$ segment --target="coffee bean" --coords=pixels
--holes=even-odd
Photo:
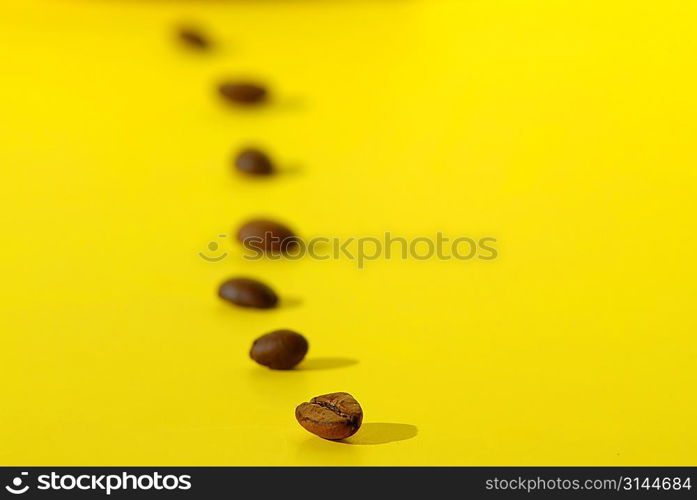
[[[273,165],[271,160],[268,155],[257,149],[249,148],[240,152],[235,159],[235,165],[239,171],[253,175],[270,175],[273,171]]]
[[[315,397],[308,402],[300,404],[295,411],[296,418],[302,427],[314,434],[325,439],[336,440],[347,438],[357,432],[362,423],[363,413],[359,404],[350,394],[343,392],[338,392]]]
[[[266,88],[260,85],[248,82],[225,82],[220,85],[218,89],[220,94],[226,99],[231,102],[243,105],[252,105],[259,104],[266,100],[268,96],[268,92]]]
[[[263,252],[274,253],[285,252],[297,245],[299,240],[289,228],[279,223],[273,221],[262,219],[256,219],[248,222],[241,226],[237,234],[237,238],[245,247],[258,250]]]
[[[278,297],[274,291],[267,285],[256,280],[245,278],[233,278],[222,283],[219,288],[218,295],[223,299],[239,306],[264,309],[272,308],[276,306],[278,302]]]
[[[290,330],[277,330],[264,335],[255,340],[250,351],[250,357],[255,361],[260,364],[276,370],[286,370],[291,369],[301,362],[308,350],[309,346],[307,340],[300,334]]]
[[[182,42],[190,47],[201,50],[205,50],[209,48],[211,44],[208,38],[201,32],[193,28],[185,28],[180,29],[178,33],[179,38]]]

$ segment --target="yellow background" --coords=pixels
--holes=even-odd
[[[1,169],[0,460],[1,464],[258,464],[695,465],[697,461],[697,348],[695,312],[695,154],[697,4],[688,1],[432,0],[352,1],[1,1],[0,6],[0,163]],[[196,255],[248,217],[266,214],[288,223],[304,236],[431,235],[436,232],[497,237],[500,258],[493,262],[369,262],[363,271],[350,261],[244,262],[232,241],[219,240],[230,257],[213,265]],[[364,405],[366,428],[350,445],[324,441],[301,429],[292,417],[295,405],[317,394],[349,391]],[[246,354],[257,335],[282,326],[304,332],[312,345],[304,370],[275,372],[256,366]],[[270,312],[239,310],[221,303],[214,294],[220,280],[239,273],[264,279],[281,293],[285,306]],[[263,110],[238,111],[221,104],[213,88],[225,76],[250,76],[270,84],[275,101]],[[273,179],[253,182],[230,173],[231,153],[248,142],[266,147],[284,171]],[[214,36],[219,49],[203,55],[179,47],[172,32],[179,22],[197,22]]]

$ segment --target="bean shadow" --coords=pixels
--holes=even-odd
[[[232,116],[245,117],[251,117],[258,119],[269,114],[284,113],[295,113],[305,111],[309,108],[309,102],[301,96],[286,96],[278,97],[273,95],[264,102],[251,105],[245,105],[227,101],[222,97],[211,92],[219,104],[220,109]],[[224,77],[212,81],[212,87],[215,92],[221,82],[228,80],[232,81],[239,80],[259,81],[261,85],[267,85],[264,80],[252,77],[238,76],[230,76],[226,78]]]
[[[349,445],[376,445],[407,440],[415,437],[418,433],[418,429],[415,425],[396,423],[364,423],[356,434],[346,439],[338,442]]]
[[[242,172],[236,172],[237,179],[232,178],[230,182],[235,182],[235,186],[242,182],[246,185],[263,185],[281,179],[288,177],[293,177],[303,175],[303,166],[297,163],[292,163],[286,164],[280,163],[274,166],[274,171],[269,175],[255,175]]]
[[[290,164],[280,165],[276,171],[276,175],[281,176],[294,176],[302,174],[303,170],[302,166],[297,163],[288,163]]]
[[[293,95],[291,96],[287,96],[275,98],[271,98],[268,105],[282,111],[305,111],[308,107],[308,101],[304,97],[297,95]]]
[[[359,362],[355,359],[338,357],[316,357],[304,360],[299,366],[294,369],[297,371],[313,371],[334,369],[343,368],[355,365]]]
[[[282,297],[279,304],[281,308],[293,308],[301,306],[303,304],[303,300],[298,297]]]

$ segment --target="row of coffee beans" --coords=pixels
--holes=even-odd
[[[295,416],[300,425],[311,433],[329,440],[341,440],[353,435],[361,426],[363,414],[360,404],[348,393],[339,392],[318,396],[296,407]],[[289,370],[294,368],[303,360],[309,349],[309,343],[302,334],[284,329],[274,331],[261,336],[253,342],[249,355],[256,363],[275,370]],[[299,241],[292,230],[281,224],[270,220],[257,219],[249,221],[240,227],[236,236],[240,243],[249,248],[268,253],[286,252]],[[244,277],[230,278],[219,286],[218,297],[237,306],[261,309],[276,308],[279,303],[279,297],[271,287],[259,281]],[[261,84],[245,81],[224,81],[218,87],[218,94],[231,105],[250,106],[261,105],[269,100],[269,90]],[[249,148],[239,152],[234,161],[235,168],[241,173],[258,176],[267,176],[273,174],[275,170],[273,162],[269,156],[261,150]],[[191,27],[179,29],[178,37],[186,46],[199,51],[210,50],[214,45],[204,33]]]

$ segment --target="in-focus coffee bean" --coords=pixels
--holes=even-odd
[[[277,330],[264,335],[256,339],[253,344],[250,351],[250,356],[253,360],[262,365],[277,370],[288,370],[293,368],[303,360],[309,348],[309,345],[305,337],[298,333],[290,330]]]
[[[254,148],[247,148],[238,153],[235,159],[235,165],[238,170],[247,174],[256,175],[269,175],[274,171],[273,164],[269,156],[262,151]]]
[[[236,82],[225,82],[219,85],[218,89],[221,96],[233,103],[243,105],[252,105],[259,104],[267,100],[268,96],[268,90],[262,85],[249,82],[238,81]]]
[[[277,222],[265,219],[258,219],[249,221],[241,226],[237,233],[237,238],[245,247],[258,250],[264,252],[273,253],[286,252],[299,243],[299,240],[289,228]]]
[[[210,40],[199,30],[189,27],[184,27],[179,29],[178,34],[179,40],[188,46],[200,50],[205,50],[210,48],[211,44]]]
[[[343,392],[338,392],[319,396],[297,406],[295,414],[297,420],[303,428],[320,437],[330,440],[338,440],[346,438],[356,433],[362,424],[363,414],[361,406],[350,394]]]
[[[255,280],[247,278],[234,278],[226,281],[220,285],[218,292],[219,297],[223,299],[239,306],[246,307],[265,309],[276,307],[278,303],[278,297],[274,291],[270,287],[265,284]]]

